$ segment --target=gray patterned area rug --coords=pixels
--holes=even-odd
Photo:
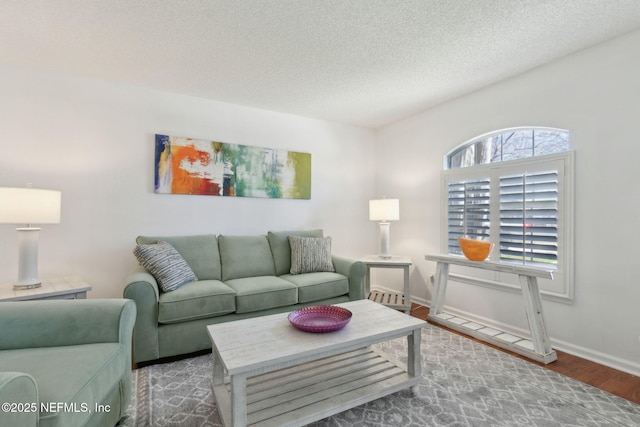
[[[621,398],[434,326],[428,325],[422,331],[423,379],[415,396],[409,389],[399,392],[311,424],[316,427],[373,426],[449,426],[453,427],[468,426],[506,427],[519,426],[580,426],[593,427],[616,426],[640,427],[640,406]],[[222,426],[211,392],[211,355],[205,355],[170,363],[149,366],[135,371],[134,380],[135,389],[133,402],[121,424],[125,427],[156,426]],[[406,361],[406,339],[397,339],[377,346],[401,361]]]

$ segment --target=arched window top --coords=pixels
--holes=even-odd
[[[501,162],[569,151],[569,134],[568,130],[544,127],[517,127],[491,132],[472,139],[449,152],[445,157],[445,169],[453,169],[485,164]]]

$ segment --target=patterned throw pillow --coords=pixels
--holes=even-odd
[[[188,282],[198,280],[192,269],[176,249],[168,243],[163,241],[158,241],[156,244],[137,245],[133,252],[140,264],[148,270],[156,279],[159,285],[163,291],[168,292],[174,290]]]
[[[288,237],[291,249],[291,274],[298,274],[316,272],[334,272],[335,270],[331,258],[331,237],[315,238],[293,236]]]

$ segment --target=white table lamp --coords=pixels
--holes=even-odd
[[[390,223],[387,221],[399,220],[399,199],[378,199],[369,201],[369,216],[371,221],[380,221],[380,252],[379,256],[386,259],[391,258],[390,251]]]
[[[14,286],[15,289],[27,289],[41,286],[41,282],[38,277],[38,241],[40,228],[32,227],[32,224],[59,223],[61,215],[61,191],[27,188],[0,188],[0,223],[15,224],[26,224],[26,227],[17,227],[19,244],[19,269],[18,280]]]

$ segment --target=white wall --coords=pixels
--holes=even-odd
[[[541,125],[568,129],[571,133],[571,143],[576,152],[575,259],[575,299],[572,305],[543,300],[543,309],[554,347],[640,375],[640,282],[637,265],[640,254],[637,243],[640,234],[636,225],[640,209],[640,193],[636,187],[640,180],[640,32],[634,32],[450,102],[381,129],[378,134],[378,157],[377,192],[400,198],[402,220],[393,224],[393,252],[412,255],[415,265],[412,277],[412,294],[419,299],[430,299],[429,275],[436,269],[433,263],[424,261],[424,253],[440,253],[441,221],[440,175],[444,154],[469,139],[490,131],[516,126]],[[491,319],[515,332],[525,329],[527,325],[519,295],[460,283],[450,283],[445,305],[475,317]],[[399,290],[399,281],[393,286]]]
[[[40,237],[40,278],[78,274],[93,286],[89,298],[121,297],[126,273],[137,263],[132,253],[136,235],[217,234],[264,234],[269,230],[320,228],[333,237],[333,252],[356,257],[376,246],[367,218],[367,202],[374,194],[374,131],[366,129],[155,91],[0,66],[0,115],[2,135],[0,145],[0,186],[25,186],[29,181],[35,187],[62,190],[62,224],[44,225]],[[298,200],[169,195],[158,195],[153,192],[154,133],[215,140],[232,143],[312,153],[312,200]],[[17,235],[14,225],[1,224],[0,229],[0,283],[12,282],[17,276]]]

